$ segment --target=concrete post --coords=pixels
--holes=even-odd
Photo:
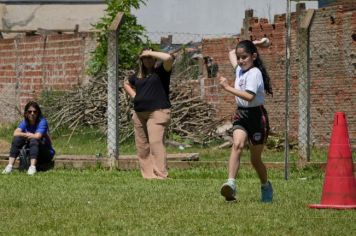
[[[118,66],[119,62],[118,43],[119,31],[123,18],[123,13],[119,12],[116,16],[114,20],[109,28],[108,37],[108,52],[107,56],[108,64],[107,70],[108,78],[108,98],[107,111],[108,123],[107,138],[108,156],[110,160],[110,167],[112,170],[115,166],[115,160],[117,160],[119,156],[119,95]]]
[[[298,77],[299,82],[298,85],[299,90],[298,101],[299,118],[298,137],[298,154],[299,152],[298,166],[302,168],[305,166],[306,162],[310,161],[310,81],[309,64],[310,60],[309,55],[309,28],[314,12],[314,10],[305,11],[305,3],[297,3],[297,21],[298,25],[297,34],[297,43]]]

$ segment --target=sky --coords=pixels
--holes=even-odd
[[[275,14],[284,14],[287,10],[287,0],[194,0],[146,0],[146,6],[142,5],[140,9],[132,12],[138,18],[138,23],[146,27],[151,39],[163,34],[168,33],[173,34],[173,38],[184,37],[189,38],[189,36],[202,35],[210,37],[225,35],[232,35],[240,33],[246,9],[254,9],[254,16],[267,19],[272,23]],[[306,4],[307,8],[318,9],[318,1],[307,1]],[[292,3],[292,11],[295,11],[295,2]]]

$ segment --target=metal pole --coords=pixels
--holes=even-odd
[[[289,142],[288,138],[289,130],[289,98],[290,76],[290,52],[291,30],[291,0],[287,0],[286,18],[287,22],[286,38],[285,63],[285,77],[286,75],[285,82],[285,141],[284,145],[285,151],[285,171],[284,175],[286,181],[289,177]]]

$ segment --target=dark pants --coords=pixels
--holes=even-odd
[[[10,157],[15,157],[16,159],[19,155],[20,151],[25,144],[29,149],[30,160],[31,159],[36,159],[40,162],[46,162],[51,161],[52,158],[50,152],[49,148],[42,143],[41,140],[35,139],[28,139],[21,137],[14,137],[12,141],[12,143],[10,151]]]

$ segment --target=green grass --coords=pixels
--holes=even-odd
[[[104,155],[107,153],[106,142],[106,136],[101,133],[100,130],[87,128],[83,128],[77,132],[72,135],[70,130],[62,130],[53,134],[53,144],[58,155],[59,154],[86,155],[94,155],[100,153]]]
[[[16,171],[10,175],[0,175],[0,235],[348,235],[352,235],[356,229],[356,212],[352,210],[317,210],[307,208],[308,204],[320,203],[323,181],[323,174],[321,170],[310,166],[303,170],[295,169],[292,165],[288,182],[284,180],[284,172],[280,170],[268,170],[269,177],[274,186],[275,196],[273,204],[263,204],[259,202],[260,194],[259,182],[255,172],[247,167],[242,167],[238,177],[238,204],[225,203],[219,192],[220,187],[226,178],[226,168],[211,169],[199,168],[184,170],[173,169],[169,171],[171,179],[164,181],[148,181],[141,178],[139,171],[110,171],[98,169],[78,170],[58,169],[39,173],[31,177]],[[106,139],[100,132],[86,128],[73,135],[68,143],[70,132],[64,130],[52,134],[57,154],[87,154],[106,153]],[[212,147],[193,146],[182,151],[177,148],[168,147],[168,152],[199,152],[201,160],[227,160],[230,149],[217,150]],[[283,151],[264,150],[264,161],[283,161]],[[0,139],[10,141],[14,127],[0,127]],[[120,146],[121,154],[134,154],[135,150],[133,140]],[[312,150],[312,160],[325,161],[326,157],[326,150]],[[291,162],[295,161],[297,157],[296,151],[291,151]],[[248,161],[248,151],[244,151],[243,161]]]
[[[87,128],[81,128],[72,135],[70,130],[62,129],[51,134],[53,140],[53,144],[56,151],[57,155],[61,155],[65,154],[72,155],[95,155],[100,153],[105,157],[107,153],[106,137],[99,129],[85,127]],[[209,145],[204,147],[195,145],[192,147],[181,150],[176,147],[167,147],[168,153],[192,152],[196,152],[200,154],[200,159],[205,160],[209,160],[220,161],[228,159],[230,152],[230,148],[220,149],[214,148],[219,145],[219,142],[214,142]],[[270,150],[266,148],[263,154],[263,160],[270,162],[284,162],[284,150]],[[119,150],[121,155],[131,154],[135,154],[136,152],[134,141],[132,139],[120,145]],[[0,139],[6,140],[7,142],[11,142],[13,131],[17,126],[14,125],[0,127]],[[324,149],[317,149],[315,148],[311,150],[311,161],[318,161],[325,162],[327,159],[327,151]],[[297,150],[294,149],[290,151],[290,162],[294,163],[298,158]],[[242,161],[249,161],[249,152],[247,149],[243,154]],[[173,134],[171,138],[176,138]],[[180,142],[184,142],[184,140],[179,140]]]
[[[226,169],[221,169],[204,169],[170,170],[171,179],[164,181],[149,181],[142,179],[138,171],[72,170],[54,170],[29,177],[24,173],[14,172],[12,175],[0,175],[0,235],[348,235],[352,235],[356,229],[356,212],[352,210],[317,210],[307,208],[308,204],[320,202],[323,176],[321,171],[311,170],[301,172],[293,171],[289,181],[284,181],[282,171],[268,171],[275,190],[275,198],[273,204],[263,204],[259,202],[260,190],[255,172],[247,168],[242,169],[238,178],[238,203],[225,203],[218,190],[226,177]]]

